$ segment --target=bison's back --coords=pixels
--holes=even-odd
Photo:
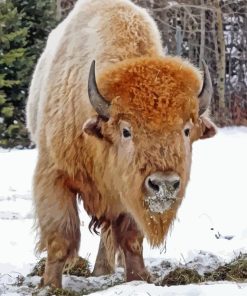
[[[92,60],[96,60],[97,74],[110,64],[134,57],[160,55],[162,54],[161,38],[155,23],[145,10],[136,6],[128,0],[82,0],[77,2],[74,8],[67,18],[51,33],[45,50],[36,68],[31,85],[27,109],[27,117],[28,127],[34,139],[38,145],[49,149],[57,162],[67,162],[71,164],[71,159],[78,159],[78,148],[75,143],[77,139],[81,138],[82,126],[86,119],[94,112],[89,102],[87,92],[87,83],[89,68]]]
[[[27,102],[26,111],[26,117],[27,127],[30,133],[32,140],[37,144],[38,136],[38,128],[41,121],[42,109],[43,102],[47,96],[47,87],[49,84],[48,78],[50,73],[54,58],[57,53],[57,48],[59,45],[59,39],[65,27],[66,23],[67,22],[63,22],[55,29],[49,35],[45,49],[39,59],[35,68],[31,82],[29,90],[29,94]]]

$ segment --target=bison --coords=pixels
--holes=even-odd
[[[120,251],[123,256],[127,280],[150,280],[150,276],[145,268],[142,253],[142,244],[144,235],[152,246],[158,246],[163,242],[184,196],[190,173],[192,144],[196,139],[212,137],[217,130],[207,115],[212,93],[212,85],[207,65],[203,62],[203,73],[187,61],[177,57],[164,56],[159,30],[154,21],[148,13],[128,0],[79,0],[70,14],[49,36],[46,47],[38,62],[32,78],[27,105],[27,125],[32,138],[38,149],[38,158],[34,176],[33,193],[39,239],[37,246],[38,251],[47,251],[47,260],[42,284],[61,287],[62,271],[66,263],[72,261],[77,255],[80,243],[80,223],[78,213],[78,200],[82,200],[87,213],[93,218],[89,226],[94,229],[101,228],[101,239],[100,248],[94,272],[98,275],[108,272],[114,267],[116,253]]]

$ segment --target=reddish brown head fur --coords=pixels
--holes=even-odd
[[[182,59],[175,57],[150,58],[146,57],[125,61],[111,67],[99,76],[99,84],[103,94],[112,101],[112,114],[121,113],[125,116],[129,114],[144,124],[146,128],[151,128],[153,133],[155,129],[158,132],[163,131],[168,128],[174,129],[175,126],[180,126],[186,121],[192,117],[194,121],[198,115],[198,101],[197,97],[202,84],[201,76],[197,69]]]

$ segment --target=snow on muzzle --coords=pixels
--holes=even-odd
[[[174,172],[155,172],[147,177],[145,180],[145,186],[146,192],[145,203],[151,212],[158,213],[162,213],[170,208],[176,200],[180,187],[180,177]]]

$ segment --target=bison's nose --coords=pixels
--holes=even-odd
[[[165,173],[161,172],[155,172],[147,177],[145,181],[145,186],[149,193],[154,194],[155,194],[167,191],[171,193],[170,194],[174,193],[179,189],[180,185],[180,178],[176,173],[172,172]]]

